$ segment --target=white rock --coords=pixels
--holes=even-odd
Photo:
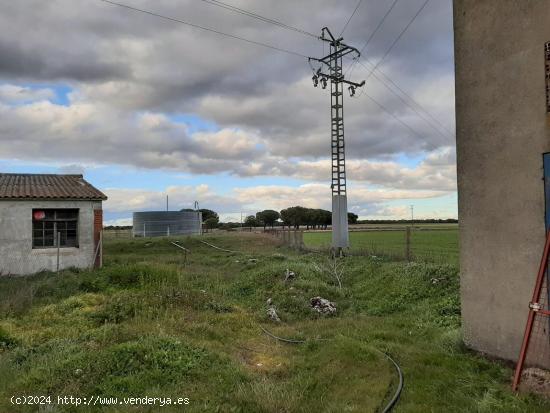
[[[281,321],[279,317],[276,312],[275,308],[271,306],[271,307],[268,308],[267,313],[268,317],[273,321],[279,322]]]
[[[319,313],[327,315],[335,314],[337,310],[336,304],[328,300],[318,296],[311,298],[310,302],[311,308]]]

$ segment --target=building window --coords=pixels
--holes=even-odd
[[[57,248],[57,233],[59,233],[59,247],[78,247],[78,221],[79,209],[33,209],[32,214],[32,225],[33,229],[32,240],[32,244],[33,248]]]
[[[546,107],[547,113],[550,113],[550,42],[545,43],[545,61],[546,93]]]

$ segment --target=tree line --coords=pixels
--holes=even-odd
[[[304,226],[308,229],[325,229],[332,223],[332,215],[331,211],[320,209],[315,209],[298,206],[294,206],[279,211],[268,209],[262,211],[258,211],[255,215],[247,215],[242,224],[247,227],[273,227],[277,226],[290,227],[297,229]],[[214,211],[207,209],[201,209],[203,222],[208,229],[216,228],[227,229],[233,228],[241,226],[241,223],[232,222],[224,223],[219,223],[219,215]],[[357,215],[353,213],[348,213],[348,222],[351,224],[357,223],[358,219]],[[186,209],[181,211],[188,211]]]
[[[231,222],[221,223],[217,212],[209,209],[198,209],[202,214],[202,221],[206,228],[211,229],[217,228],[224,229],[230,229],[239,227],[242,225],[248,227],[271,227],[280,226],[298,229],[305,226],[308,229],[327,229],[332,222],[332,215],[331,211],[320,209],[315,209],[298,206],[294,206],[279,211],[268,209],[258,212],[254,215],[248,215],[244,220],[242,224],[239,222]],[[348,212],[348,224],[411,224],[412,220],[358,220],[358,216],[354,213]],[[415,219],[414,224],[427,223],[458,223],[458,219]],[[133,228],[130,226],[106,226],[105,229],[128,229]],[[192,209],[182,209],[179,211],[195,211]]]
[[[332,214],[329,210],[308,208],[300,206],[294,206],[278,211],[269,209],[257,212],[255,215],[247,215],[242,224],[239,222],[232,222],[220,223],[218,214],[214,211],[207,209],[201,209],[203,222],[207,228],[211,229],[215,228],[228,229],[239,227],[242,225],[248,227],[271,227],[280,226],[298,229],[301,227],[306,227],[306,229],[327,229],[332,222]],[[404,219],[398,220],[359,220],[357,214],[348,211],[348,224],[411,224],[413,221]],[[414,224],[427,223],[457,223],[458,219],[415,219]]]

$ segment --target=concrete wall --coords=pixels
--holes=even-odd
[[[13,274],[29,274],[44,270],[55,270],[57,261],[57,248],[32,249],[32,208],[79,208],[78,230],[79,248],[60,248],[60,268],[76,267],[83,268],[92,266],[94,254],[95,254],[93,238],[93,209],[101,209],[101,201],[48,201],[40,200],[18,201],[0,200],[0,275]]]
[[[546,111],[544,44],[550,40],[550,0],[454,0],[456,85],[457,147],[460,236],[461,291],[464,338],[469,347],[506,359],[517,359],[537,270],[544,243],[545,229],[543,168],[542,153],[550,151],[550,121]]]

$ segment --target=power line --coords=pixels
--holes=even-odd
[[[361,47],[360,51],[361,55],[363,52],[374,37],[392,11],[399,0],[394,0],[390,7],[386,12],[374,30],[370,35],[364,45]],[[355,60],[348,68],[346,71],[347,72],[351,69],[353,72],[353,67],[355,63]]]
[[[422,139],[424,137],[405,122],[401,119],[399,118],[392,112],[379,102],[373,97],[366,92],[363,94],[367,97],[378,106],[387,113],[400,123],[405,127],[410,130],[413,134]],[[356,98],[358,98],[362,95],[360,95]]]
[[[394,0],[392,4],[388,10],[386,12],[375,29],[371,34],[365,43],[360,50],[361,54],[368,45],[374,36],[383,24],[388,16],[390,15],[395,6],[399,0]]]
[[[426,6],[430,0],[425,0],[421,7],[420,7],[412,18],[404,28],[386,51],[382,57],[374,66],[374,67],[367,76],[366,79],[367,81],[373,73],[378,67],[385,59],[387,57],[394,47],[406,32],[422,11]],[[363,94],[365,89],[363,89],[360,95]]]
[[[413,102],[414,102],[417,107],[414,106],[400,95],[395,92],[388,84],[385,80],[381,78],[373,71],[373,76],[389,90],[393,94],[403,102],[407,106],[412,110],[433,129],[439,134],[443,136],[442,130],[436,127],[430,120],[426,119],[425,115],[419,112],[419,108],[423,112],[444,129],[444,130],[451,135],[449,136],[454,138],[454,134],[445,128],[445,126],[434,117],[431,114],[404,91],[392,80],[388,77],[384,75],[393,85]],[[366,69],[371,70],[364,65],[361,61],[357,62]],[[367,59],[366,62],[372,65]]]
[[[366,78],[368,79],[373,72],[373,71],[377,69],[380,64],[382,63],[392,50],[416,19],[429,2],[431,0],[425,0],[421,7],[418,10],[412,18],[400,33],[390,46],[386,51],[382,58],[377,62],[373,69]]]
[[[393,80],[387,75],[379,67],[375,70],[380,74],[386,79],[398,90],[405,96],[417,107],[421,110],[435,122],[444,130],[448,133],[453,137],[455,136],[455,133],[450,130],[419,103],[411,96],[404,90]],[[373,64],[366,59],[365,59],[368,64]],[[380,80],[375,74],[373,75]],[[396,92],[392,91],[394,94]],[[358,63],[362,64],[361,62]]]
[[[254,12],[246,10],[224,2],[217,0],[200,0],[208,4],[215,6],[237,13],[268,23],[293,31],[312,37],[318,39],[319,36],[302,29],[283,23],[274,19],[269,18],[258,14]]]
[[[99,1],[123,8],[146,14],[170,21],[190,26],[196,28],[211,32],[224,36],[249,43],[297,56],[308,59],[308,56],[300,53],[257,41],[226,33],[221,31],[185,21],[142,9],[109,0],[99,0]]]
[[[350,71],[350,76],[353,71],[354,67],[358,63],[370,71],[368,75],[367,80],[372,74],[378,80],[392,93],[415,112],[421,118],[429,125],[440,134],[443,132],[437,128],[418,111],[419,110],[425,113],[431,119],[435,122],[446,132],[454,138],[454,133],[452,132],[436,118],[417,102],[395,82],[380,69],[378,67],[391,51],[395,45],[412,24],[425,7],[429,0],[426,0],[420,8],[395,40],[379,62],[375,65],[367,59],[364,60],[374,68],[371,69],[367,68],[360,59],[356,59],[351,63],[346,72]],[[390,7],[386,12],[376,27],[360,50],[360,54],[363,52],[394,8],[399,0],[394,0]],[[398,90],[412,102],[412,104],[406,101],[403,97],[399,95],[382,79],[376,75],[375,71],[377,71],[393,85]],[[360,95],[364,92],[364,88]]]
[[[346,23],[341,31],[339,35],[339,37],[341,37],[345,31],[348,25],[356,13],[362,2],[362,0],[359,0],[354,10],[348,19]]]
[[[223,32],[179,19],[142,9],[109,0],[98,0],[118,7],[119,7],[142,13],[177,23],[186,25],[203,30],[211,32],[234,39],[242,41],[274,50],[305,58],[309,57],[300,53],[264,43]],[[411,127],[371,96],[369,94],[365,93],[363,88],[362,93],[357,97],[360,97],[364,92],[368,98],[417,136],[422,138],[422,136]],[[426,0],[422,6],[391,46],[377,65],[379,65],[384,59],[420,13],[429,1],[430,0]],[[368,75],[370,77],[377,68],[376,64]],[[209,0],[206,2],[214,1],[216,0]]]

